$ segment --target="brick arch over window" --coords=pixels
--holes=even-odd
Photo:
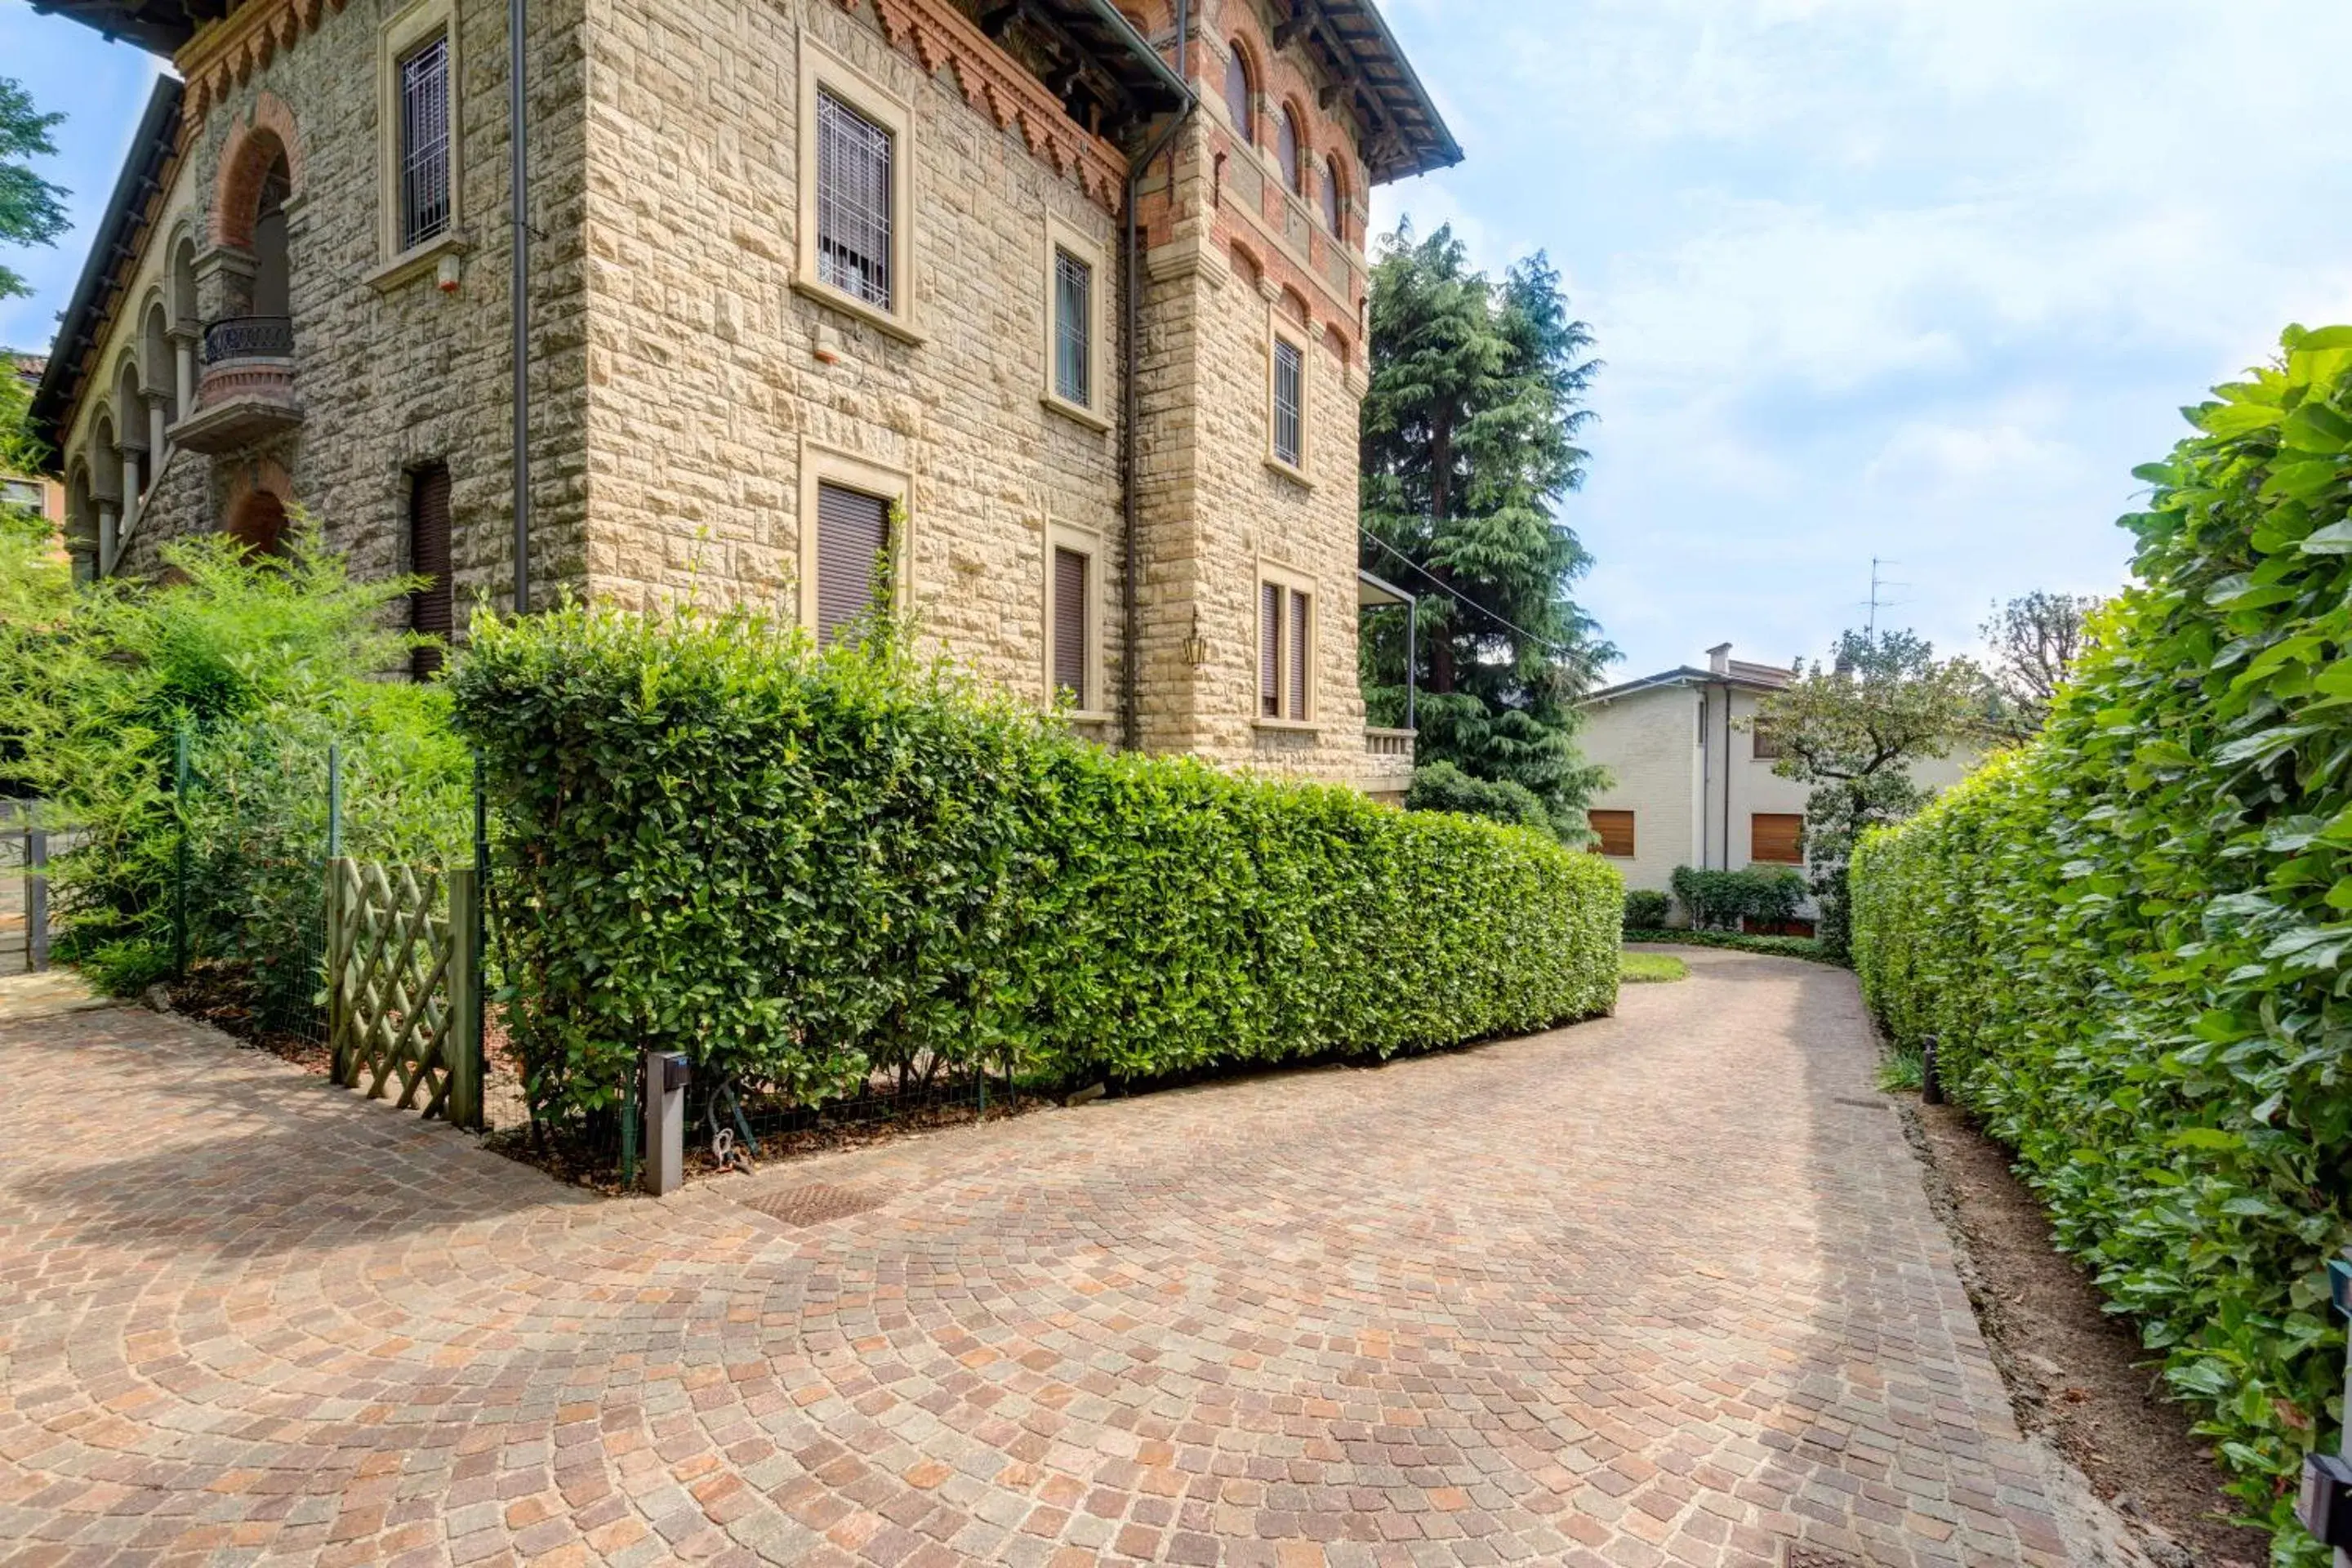
[[[264,459],[239,469],[233,478],[224,523],[224,531],[256,553],[278,554],[285,551],[291,496],[290,475],[275,460]]]
[[[289,192],[303,190],[303,172],[299,141],[292,113],[277,96],[265,91],[258,96],[249,123],[236,125],[221,157],[215,190],[211,219],[211,237],[215,244],[250,249],[264,186],[272,167],[282,158]]]

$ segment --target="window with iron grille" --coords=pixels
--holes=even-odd
[[[1278,337],[1275,340],[1273,393],[1273,449],[1276,459],[1294,468],[1303,465],[1304,351],[1297,344]]]
[[[819,281],[884,310],[894,309],[894,279],[892,274],[894,143],[891,132],[832,94],[820,89],[817,106],[816,248]]]
[[[1092,327],[1093,268],[1066,250],[1056,247],[1055,274],[1055,392],[1059,398],[1082,407],[1092,407],[1093,331]]]
[[[443,33],[401,58],[398,67],[400,116],[399,137],[399,214],[401,247],[404,250],[442,235],[452,221],[451,132],[448,38]]]

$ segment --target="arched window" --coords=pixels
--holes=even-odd
[[[1249,68],[1242,47],[1237,40],[1230,40],[1224,88],[1225,100],[1232,121],[1245,141],[1255,142],[1252,117],[1253,88]]]
[[[225,531],[250,553],[260,555],[284,554],[288,516],[283,500],[270,490],[257,488],[237,500],[231,508]]]
[[[289,172],[282,152],[271,163],[261,183],[253,227],[254,270],[252,314],[257,317],[281,318],[290,315],[287,221],[283,205],[290,194]]]
[[[1337,159],[1326,160],[1322,172],[1320,200],[1323,220],[1328,230],[1335,237],[1344,237],[1341,210],[1341,185]]]
[[[1305,142],[1297,110],[1293,106],[1285,105],[1278,134],[1278,158],[1284,180],[1293,192],[1304,196],[1307,191],[1304,154]]]

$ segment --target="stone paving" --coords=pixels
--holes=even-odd
[[[602,1201],[183,1023],[125,1008],[0,1019],[0,1556],[8,1563],[632,1563],[1323,1565],[1778,1563],[1791,1542],[1875,1564],[2062,1563],[2065,1554],[1895,1116],[1871,1091],[1873,1053],[1850,975],[1793,962],[1694,952],[1691,981],[1629,988],[1613,1020],[1386,1068],[1289,1073],[1045,1114],[764,1171],[662,1200]],[[737,1201],[821,1184],[830,1218],[796,1227]]]

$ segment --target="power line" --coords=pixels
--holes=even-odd
[[[1466,597],[1442,580],[1435,577],[1400,550],[1360,524],[1360,533],[1388,552],[1439,590],[1465,607],[1476,612],[1548,651],[1564,658],[1573,658],[1580,657],[1574,649],[1556,644],[1519,627],[1501,616]]]

